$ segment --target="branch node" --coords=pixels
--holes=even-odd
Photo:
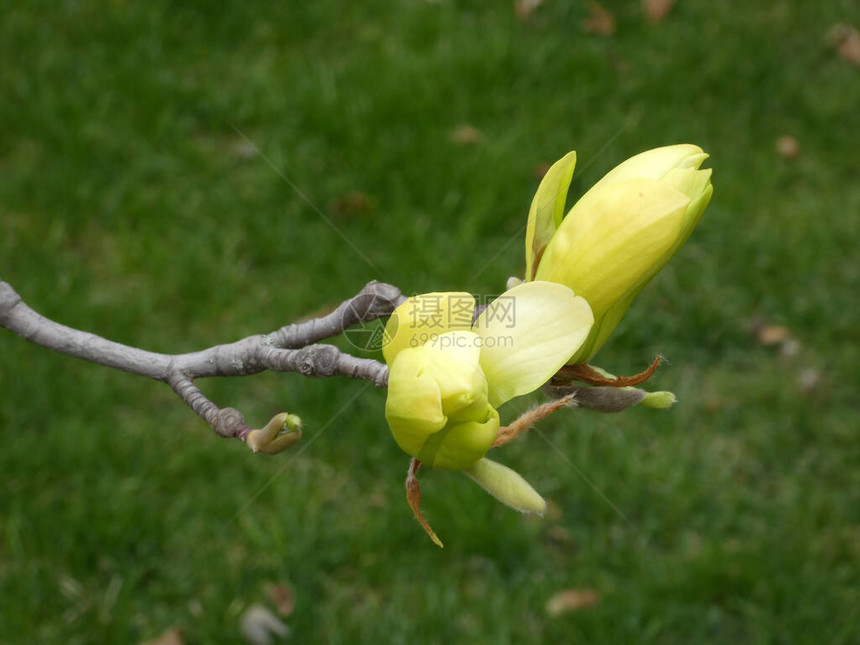
[[[331,376],[335,373],[340,352],[337,348],[331,345],[319,344],[307,346],[299,350],[298,359],[298,369],[301,374],[308,377],[326,377]]]
[[[381,317],[389,314],[405,300],[399,288],[390,284],[374,281],[368,282],[355,299],[355,309],[360,315],[362,320]]]
[[[228,407],[220,410],[215,416],[212,426],[216,433],[220,436],[226,438],[243,438],[251,429],[245,424],[244,417],[236,408]]]

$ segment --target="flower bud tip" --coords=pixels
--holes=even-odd
[[[640,402],[640,404],[650,408],[661,409],[667,409],[673,406],[678,401],[674,393],[667,391],[647,392]]]

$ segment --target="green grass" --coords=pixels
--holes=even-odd
[[[644,149],[675,142],[696,142],[711,153],[716,197],[690,242],[635,304],[597,363],[622,374],[639,370],[659,351],[672,361],[653,378],[653,388],[676,390],[682,402],[671,412],[635,409],[618,417],[574,412],[556,415],[535,432],[499,453],[554,503],[546,521],[523,520],[455,473],[422,471],[425,512],[447,546],[436,550],[410,516],[401,485],[409,459],[392,443],[382,415],[384,394],[357,382],[270,375],[202,383],[207,394],[260,424],[284,408],[302,415],[309,439],[327,427],[300,456],[262,457],[218,438],[162,385],[56,355],[0,332],[0,643],[135,643],[180,626],[188,643],[239,643],[238,618],[249,604],[266,603],[265,584],[288,582],[296,593],[294,642],[422,642],[853,643],[860,638],[860,420],[856,405],[860,359],[856,299],[860,288],[856,133],[860,130],[858,72],[829,49],[825,36],[834,22],[860,23],[855,2],[679,2],[661,26],[646,23],[637,3],[605,0],[618,19],[617,33],[608,39],[583,32],[584,4],[547,2],[522,24],[510,7],[476,2],[341,3],[28,1],[0,8],[0,273],[41,313],[67,324],[156,351],[186,351],[273,329],[346,298],[371,279],[385,279],[408,293],[451,288],[497,294],[508,276],[522,273],[523,220],[537,183],[534,169],[576,147],[581,158],[571,194],[579,194],[616,163]],[[754,316],[789,327],[801,350],[791,357],[757,343],[747,329]],[[598,605],[557,618],[546,615],[546,600],[563,588],[595,589]],[[380,271],[352,250],[241,137],[243,132]],[[797,137],[803,154],[793,161],[777,155],[773,142],[784,133]],[[476,145],[456,146],[449,134],[466,122],[485,134]],[[810,368],[822,374],[818,386],[806,392],[798,380]],[[365,208],[342,207],[344,196],[357,191],[367,196]]]

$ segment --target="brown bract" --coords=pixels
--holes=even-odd
[[[671,9],[674,4],[675,0],[642,0],[642,8],[648,20],[653,23],[659,23],[663,21]]]
[[[662,357],[657,356],[648,368],[635,375],[611,378],[607,377],[587,364],[568,365],[563,367],[553,380],[568,379],[577,380],[591,385],[617,387],[628,387],[642,384],[650,378],[662,362]]]
[[[407,501],[415,517],[432,541],[441,548],[445,547],[423,515],[420,508],[420,502],[421,498],[420,485],[417,479],[417,472],[421,464],[419,460],[412,458],[408,471],[405,484],[407,495]]]

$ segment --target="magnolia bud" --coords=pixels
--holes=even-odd
[[[429,466],[454,470],[466,469],[484,456],[498,433],[500,425],[497,408],[510,399],[533,391],[548,381],[565,363],[587,337],[593,318],[586,300],[575,296],[568,287],[556,283],[534,281],[513,287],[474,316],[475,300],[468,294],[454,292],[422,294],[411,297],[397,308],[386,325],[387,343],[382,350],[389,367],[388,386],[385,414],[394,439],[405,452]]]
[[[536,234],[527,241],[527,266],[531,268],[529,279],[542,280],[564,284],[589,302],[596,321],[586,341],[572,357],[570,363],[584,363],[592,358],[611,334],[636,296],[685,242],[701,216],[712,195],[711,170],[697,170],[707,156],[698,146],[683,144],[651,150],[632,157],[612,170],[585,194],[553,229],[556,213],[532,209],[529,226]],[[570,154],[557,163],[565,172],[548,172],[546,180],[555,184],[573,172]],[[549,238],[545,232],[555,230]]]
[[[246,445],[254,452],[261,452],[272,455],[285,451],[299,441],[302,435],[301,428],[301,419],[293,414],[281,413],[274,416],[264,428],[251,430],[245,439]]]

